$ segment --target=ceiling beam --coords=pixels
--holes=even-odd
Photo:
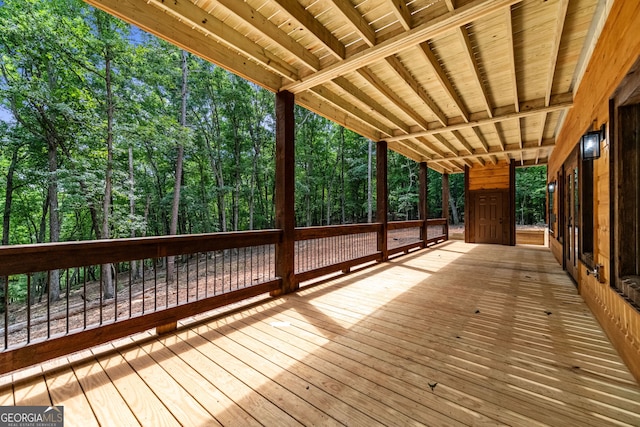
[[[476,136],[480,142],[485,152],[488,153],[489,151],[489,147],[488,143],[486,139],[478,127],[473,127],[472,129]]]
[[[374,31],[372,28],[362,15],[349,1],[341,0],[331,0],[331,3],[336,6],[336,10],[349,22],[353,28],[368,46],[371,47],[376,44],[376,36]],[[229,1],[239,1],[237,0],[226,0]]]
[[[140,28],[141,29],[219,66],[235,73],[241,77],[255,83],[272,91],[277,91],[282,84],[282,80],[280,76],[251,61],[242,58],[236,52],[217,43],[212,43],[210,38],[203,33],[196,31],[172,18],[168,19],[168,15],[160,9],[135,0],[84,0],[89,4]]]
[[[513,146],[504,151],[500,151],[494,150],[490,151],[489,156],[494,155],[507,155],[511,154],[520,156],[522,153],[539,150],[546,151],[553,149],[555,146],[555,140],[551,139],[552,140],[545,140],[543,147],[538,146],[537,141],[529,141],[524,144],[524,148],[521,149],[517,146]],[[488,156],[484,153],[475,153],[473,154],[459,154],[456,156],[445,156],[441,158],[435,158],[431,161],[439,162],[442,161],[455,160],[474,159]]]
[[[511,112],[500,114],[495,114],[491,117],[480,118],[471,120],[467,123],[462,123],[441,127],[433,127],[430,129],[413,133],[406,136],[401,136],[393,137],[389,140],[400,140],[409,137],[416,137],[430,135],[445,132],[449,132],[462,129],[489,124],[497,123],[508,120],[518,119],[531,116],[538,114],[568,109],[573,106],[573,101],[561,101],[546,107],[528,106],[526,109],[521,107],[520,112],[513,112],[513,108],[510,107]]]
[[[459,111],[465,122],[469,122],[469,115],[463,103],[439,62],[437,58],[429,46],[428,42],[424,42],[419,45],[419,48],[423,55],[434,71],[434,75],[447,94],[452,100]]]
[[[447,141],[445,137],[440,134],[436,134],[431,136],[435,139],[442,145],[451,153],[455,156],[459,155],[458,151]]]
[[[185,1],[176,2],[157,0],[153,0],[149,3],[166,13],[174,18],[176,22],[203,33],[219,43],[256,62],[290,80],[298,80],[296,69],[273,54],[257,45],[248,39],[242,34],[208,13],[191,2]]]
[[[545,101],[545,105],[549,105],[552,90],[556,67],[558,59],[564,25],[566,18],[569,0],[560,0],[558,6],[556,28],[552,43],[551,58],[549,62],[549,67],[547,77],[547,84]]]
[[[290,18],[304,28],[317,39],[317,41],[324,45],[330,53],[340,60],[346,58],[346,50],[344,45],[325,27],[309,12],[296,0],[274,0]]]
[[[451,132],[454,137],[464,148],[466,150],[471,154],[475,153],[473,148],[458,130],[454,130]]]
[[[473,53],[470,37],[466,28],[464,27],[458,27],[458,34],[465,51],[465,55],[468,65],[472,72],[476,85],[480,90],[482,94],[482,100],[490,117],[493,109],[490,102],[488,93],[486,86],[483,82],[478,62]]]
[[[505,8],[523,0],[474,0],[469,3],[453,11],[440,16],[414,28],[355,54],[346,59],[334,64],[292,83],[283,85],[281,89],[296,93],[303,91],[376,62],[452,30],[456,28]],[[285,0],[298,4],[295,0]],[[281,4],[284,0],[279,0]]]
[[[404,100],[395,92],[390,89],[385,82],[384,82],[366,67],[358,70],[358,74],[362,77],[378,91],[390,100],[395,105],[418,124],[422,129],[426,130],[428,127],[428,122],[423,116],[419,114]]]
[[[406,32],[411,29],[411,14],[404,0],[386,0],[391,6],[394,14]]]
[[[510,7],[505,9],[505,21],[507,25],[507,42],[508,48],[511,77],[512,88],[513,92],[514,106],[517,113],[519,110],[519,99],[518,90],[516,69],[515,60],[515,48],[513,36],[512,16],[512,12]]]
[[[270,21],[263,15],[251,7],[248,3],[235,0],[216,0],[220,5],[238,18],[241,19],[264,37],[280,47],[299,60],[314,71],[320,70],[320,60],[308,50],[298,43],[291,37]]]
[[[441,110],[430,97],[421,85],[406,68],[396,56],[390,56],[385,59],[392,69],[416,94],[427,106],[436,117],[440,123],[444,126],[447,124],[447,118]]]

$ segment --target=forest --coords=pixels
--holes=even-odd
[[[274,160],[275,132],[274,94],[124,23],[77,0],[5,0],[0,2],[0,177],[2,224],[2,245],[273,228],[274,224]],[[306,110],[296,107],[296,225],[301,226],[370,222],[375,209],[375,143]],[[390,220],[416,219],[418,214],[418,163],[391,152],[389,158]],[[518,169],[516,206],[518,223],[544,223],[546,167]],[[452,222],[464,221],[464,176],[451,175],[450,209]],[[429,170],[429,217],[441,217],[441,174]]]

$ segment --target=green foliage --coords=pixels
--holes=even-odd
[[[545,220],[546,188],[546,166],[534,166],[536,167],[520,168],[516,170],[516,216],[517,224],[526,225],[539,225],[544,224]]]

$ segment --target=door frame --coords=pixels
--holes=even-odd
[[[579,257],[580,245],[581,213],[581,201],[580,192],[581,174],[579,150],[578,144],[565,161],[562,167],[562,195],[563,199],[561,203],[562,207],[561,226],[563,230],[563,267],[576,282],[578,281],[580,255]],[[568,185],[569,177],[572,183]],[[577,173],[577,179],[575,179],[575,173]]]

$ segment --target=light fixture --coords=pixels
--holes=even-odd
[[[548,183],[548,192],[550,193],[554,193],[556,189],[556,181],[553,181]]]
[[[600,158],[600,144],[603,139],[604,141],[605,133],[605,124],[598,130],[594,131],[590,131],[586,133],[582,136],[580,144],[581,146],[581,153],[583,161],[594,160]]]

